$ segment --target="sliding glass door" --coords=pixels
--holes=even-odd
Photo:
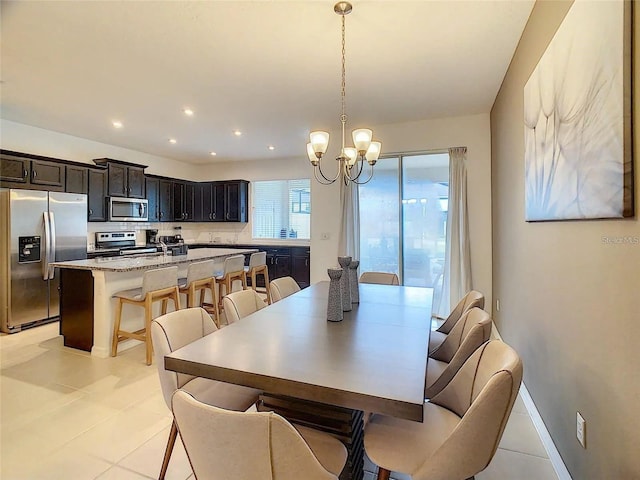
[[[446,224],[448,201],[448,178],[449,158],[448,153],[427,153],[423,154],[409,154],[380,159],[376,165],[373,179],[367,184],[359,186],[360,214],[360,271],[379,271],[399,274],[402,284],[412,286],[433,287],[441,281],[446,241]]]

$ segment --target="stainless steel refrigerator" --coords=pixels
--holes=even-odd
[[[59,316],[59,272],[48,264],[54,261],[63,261],[87,258],[87,196],[82,194],[11,189],[0,189],[0,273],[2,280],[0,291],[0,328],[3,332],[14,333],[27,326],[54,320]]]

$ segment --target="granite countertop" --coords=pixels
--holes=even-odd
[[[229,256],[240,254],[249,254],[257,251],[257,249],[239,248],[235,249],[227,248],[204,248],[200,249],[189,250],[186,255],[169,255],[165,256],[161,253],[144,255],[132,257],[109,257],[51,263],[53,267],[87,270],[94,270],[116,272],[124,272],[189,263],[196,261],[212,259],[222,259]]]

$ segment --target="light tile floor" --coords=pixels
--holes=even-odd
[[[10,335],[0,335],[0,478],[7,480],[73,479],[130,480],[157,478],[172,419],[162,396],[155,366],[145,366],[144,361],[144,348],[141,344],[123,352],[115,358],[99,359],[77,350],[64,347],[58,332],[58,324],[54,323]],[[476,480],[544,480],[557,478],[522,401],[518,399],[497,453],[489,467],[476,476]],[[194,479],[181,443],[177,441],[167,476],[168,480]],[[375,467],[368,462],[365,480],[375,479]],[[398,479],[407,478],[396,474]]]

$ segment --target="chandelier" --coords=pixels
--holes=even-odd
[[[333,184],[342,174],[343,184],[348,185],[352,182],[358,184],[364,184],[371,180],[373,173],[373,167],[377,162],[381,149],[381,142],[372,141],[372,130],[365,128],[356,129],[352,133],[354,146],[345,147],[345,131],[347,120],[345,109],[346,76],[345,69],[345,16],[352,11],[352,5],[348,2],[338,2],[334,7],[334,12],[341,16],[342,32],[342,49],[341,53],[342,65],[341,98],[341,113],[340,117],[342,136],[342,142],[340,152],[336,159],[338,166],[336,175],[332,178],[327,177],[322,170],[321,161],[328,148],[329,138],[329,133],[324,131],[311,131],[310,136],[310,141],[307,145],[307,154],[314,169],[314,176],[319,183],[326,185]],[[364,180],[360,178],[365,169],[365,160],[370,165],[368,177]]]

